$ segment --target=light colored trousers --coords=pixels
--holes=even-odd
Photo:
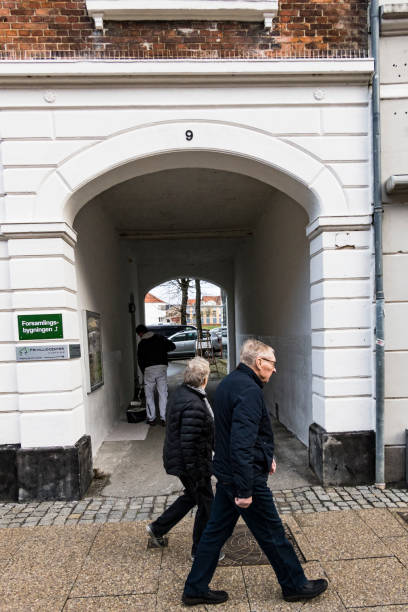
[[[164,420],[166,419],[166,408],[168,395],[167,376],[167,365],[155,365],[146,368],[144,372],[144,380],[146,400],[146,408],[148,420],[154,420],[156,417],[156,411],[154,395],[154,391],[156,386],[159,394],[159,400],[160,418]]]

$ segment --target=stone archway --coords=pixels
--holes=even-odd
[[[362,337],[358,330],[370,328],[369,299],[370,258],[368,248],[370,237],[370,219],[365,210],[350,205],[340,180],[332,169],[299,145],[243,125],[212,121],[175,121],[145,125],[117,134],[95,144],[87,145],[50,172],[39,188],[34,202],[33,213],[36,223],[24,227],[2,226],[14,259],[10,264],[18,273],[19,257],[33,254],[23,240],[28,232],[35,241],[35,254],[49,255],[53,261],[48,270],[41,261],[42,271],[36,281],[40,289],[59,288],[63,276],[64,298],[69,305],[65,319],[72,341],[80,339],[79,320],[72,297],[76,293],[75,264],[72,248],[75,241],[72,223],[76,215],[88,201],[114,185],[133,177],[174,168],[214,168],[254,178],[278,189],[304,208],[309,218],[309,235],[311,240],[313,416],[319,427],[318,436],[322,437],[325,432],[371,431],[372,427],[372,398],[367,392],[371,377],[369,333]],[[77,362],[68,361],[52,366],[52,378],[42,364],[37,364],[35,382],[29,385],[24,366],[19,366],[18,392],[27,393],[24,402],[37,406],[39,393],[47,393],[47,410],[36,409],[19,420],[19,440],[25,447],[74,446],[85,429],[84,406],[80,399],[81,370]],[[345,417],[338,408],[343,402],[344,394],[353,396],[348,404],[354,408]],[[327,300],[350,298],[357,300],[351,309]],[[64,411],[51,411],[53,402],[60,402],[64,393]],[[14,273],[13,280],[16,287],[29,286]],[[362,279],[364,287],[360,291],[348,281]],[[351,391],[347,391],[346,382],[349,377],[356,378]],[[352,359],[343,349],[352,347]],[[315,462],[319,470],[320,457]]]
[[[178,167],[197,167],[223,169],[247,175],[274,186],[296,200],[307,212],[311,223],[318,217],[330,215],[343,216],[350,214],[349,206],[340,182],[335,173],[321,162],[316,156],[294,144],[246,126],[215,122],[200,122],[191,121],[163,123],[142,126],[111,137],[76,153],[63,163],[45,179],[38,192],[35,208],[35,217],[40,221],[62,221],[72,224],[74,218],[83,205],[99,193],[118,183],[135,176]],[[187,140],[189,132],[194,135],[193,140]]]

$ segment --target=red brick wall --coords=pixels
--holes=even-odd
[[[316,50],[329,55],[338,51],[364,51],[367,47],[367,0],[325,0],[281,1],[278,15],[272,30],[265,30],[261,23],[211,22],[121,22],[105,21],[105,32],[94,31],[93,20],[88,17],[83,0],[1,0],[0,5],[0,50],[5,55],[22,52],[28,55],[58,56],[65,53],[72,54],[84,53],[119,54],[126,57],[150,56],[154,57],[201,56],[227,57],[252,55],[262,57],[286,55],[295,53],[301,56]]]

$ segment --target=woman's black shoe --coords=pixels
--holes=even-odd
[[[285,601],[298,601],[304,599],[311,599],[319,595],[324,592],[328,588],[328,584],[327,580],[323,579],[313,580],[307,581],[307,583],[297,591],[287,591],[283,593],[283,597]]]
[[[214,605],[223,603],[229,599],[228,593],[224,591],[220,590],[209,590],[208,592],[202,595],[193,597],[191,596],[187,596],[183,592],[182,601],[185,605],[192,606],[202,604],[210,604]]]
[[[163,536],[157,536],[154,532],[151,524],[146,526],[146,530],[150,538],[150,541],[153,547],[159,548],[163,548],[167,546],[168,544],[168,539]]]

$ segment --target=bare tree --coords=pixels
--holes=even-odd
[[[195,279],[195,305],[196,319],[196,323],[197,331],[200,338],[202,336],[202,332],[201,309],[201,282],[199,279]]]
[[[190,284],[192,279],[188,278],[178,278],[167,282],[162,284],[167,288],[169,298],[176,301],[175,307],[178,307],[180,314],[181,320],[181,324],[186,325],[187,323],[187,314],[188,292]]]
[[[181,291],[181,308],[180,312],[181,316],[181,324],[186,326],[187,322],[187,314],[188,292],[191,279],[187,278],[179,278],[181,279],[176,279]]]
[[[227,304],[227,295],[224,289],[221,289],[221,293],[222,311],[222,326],[226,326],[227,324],[226,306]]]

